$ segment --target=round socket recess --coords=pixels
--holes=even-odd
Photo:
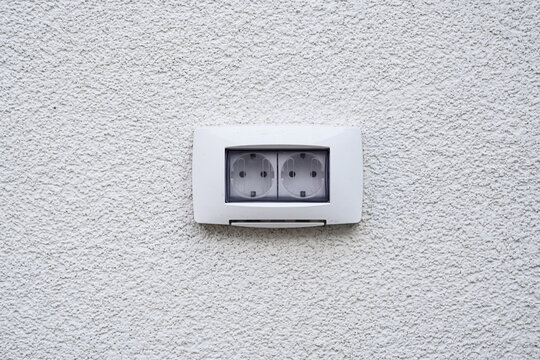
[[[320,191],[324,184],[325,176],[325,170],[323,165],[319,159],[314,155],[308,152],[299,152],[291,154],[287,160],[285,160],[281,169],[281,177],[284,189],[291,196],[298,199],[305,198],[309,198],[314,196]]]
[[[261,153],[246,153],[235,160],[232,165],[231,181],[236,191],[245,197],[254,199],[264,197],[270,190],[275,177],[274,169],[269,159]]]

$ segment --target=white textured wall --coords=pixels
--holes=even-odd
[[[447,4],[391,1],[380,3],[316,1],[253,4],[237,0],[226,4],[198,1],[187,4],[61,2],[27,2],[2,0],[0,14],[0,359],[47,358],[317,359],[366,358],[539,359],[540,225],[540,108],[540,6],[538,2],[494,1]],[[352,125],[364,128],[365,156],[364,220],[358,225],[304,230],[256,230],[196,225],[192,219],[191,154],[193,128],[206,124],[265,124],[291,123]]]

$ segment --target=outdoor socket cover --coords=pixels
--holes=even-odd
[[[252,227],[305,227],[359,222],[361,218],[362,202],[362,146],[360,130],[356,128],[317,126],[233,126],[229,127],[210,127],[200,128],[195,131],[193,151],[193,195],[195,220],[200,223],[225,224]]]

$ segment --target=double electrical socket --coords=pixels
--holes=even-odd
[[[361,220],[363,183],[362,140],[360,129],[351,127],[288,125],[266,126],[229,126],[203,127],[195,130],[193,145],[193,192],[194,218],[199,223],[222,224],[237,226],[269,228],[313,227],[336,224],[355,223]]]
[[[328,169],[329,149],[260,149],[254,148],[252,149],[226,149],[227,172],[226,177],[227,190],[226,202],[256,201],[279,202],[293,201],[298,202],[329,202],[329,173]]]

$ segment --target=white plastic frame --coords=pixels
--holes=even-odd
[[[361,132],[359,128],[320,126],[289,126],[235,126],[207,127],[196,129],[194,137],[193,154],[193,196],[195,221],[199,223],[221,224],[256,227],[302,227],[360,222],[362,209],[363,176]],[[268,149],[329,148],[329,202],[226,202],[226,169],[225,148]]]

